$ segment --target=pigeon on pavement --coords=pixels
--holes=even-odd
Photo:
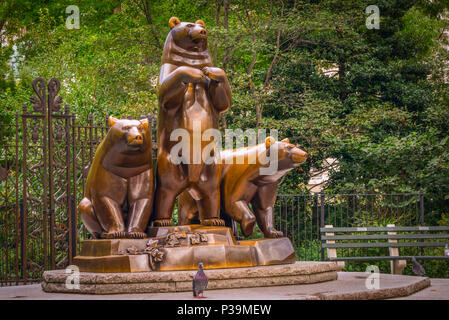
[[[203,270],[203,264],[201,261],[199,264],[199,268],[193,279],[193,296],[196,298],[205,298],[203,293],[206,288],[208,283],[208,279],[206,275]]]
[[[413,258],[411,259],[413,264],[412,271],[415,275],[420,276],[424,276],[426,272],[422,265],[418,263],[415,257],[411,257]]]

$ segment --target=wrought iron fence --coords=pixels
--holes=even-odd
[[[80,124],[75,114],[71,113],[68,105],[62,106],[62,98],[57,95],[60,87],[59,79],[52,78],[47,85],[42,78],[37,78],[32,82],[36,95],[31,97],[31,106],[25,103],[21,114],[16,113],[12,123],[0,124],[0,285],[24,284],[39,281],[44,270],[66,267],[80,250],[79,242],[89,237],[78,216],[76,208],[82,195],[87,174],[97,146],[107,132],[107,123],[95,123],[91,115],[85,124]],[[284,233],[293,243],[299,260],[320,260],[326,257],[321,247],[319,227],[328,224],[341,227],[395,223],[399,225],[424,225],[424,196],[422,192],[409,194],[323,194],[279,195],[274,209],[274,220],[276,228]],[[155,130],[153,117],[150,122]],[[153,141],[154,149],[157,142]]]
[[[12,123],[0,124],[0,285],[23,284],[39,281],[44,270],[63,268],[72,263],[72,258],[80,251],[79,242],[89,237],[78,216],[76,208],[82,194],[89,167],[97,146],[107,132],[107,123],[96,124],[90,115],[86,125],[79,124],[76,115],[71,113],[68,105],[62,106],[62,99],[58,94],[61,85],[58,79],[52,78],[47,85],[42,78],[36,78],[32,84],[35,94],[30,98],[31,106],[25,103],[21,114],[16,113]]]

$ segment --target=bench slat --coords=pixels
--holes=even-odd
[[[415,231],[449,231],[449,226],[417,226],[413,227],[346,227],[324,228],[320,228],[320,233],[339,232],[345,233],[364,232],[388,232],[397,231],[395,232],[408,231],[410,232]]]
[[[326,260],[331,261],[379,261],[400,260],[411,260],[412,256],[368,256],[366,257],[345,257],[329,258]],[[448,260],[449,256],[416,256],[414,257],[418,260]]]
[[[405,242],[399,243],[377,242],[372,242],[370,243],[342,243],[334,244],[322,243],[322,248],[390,248],[411,247],[443,247],[448,243],[444,242]]]
[[[335,241],[342,240],[371,240],[394,239],[449,239],[449,234],[398,234],[396,235],[347,235],[325,236],[321,236],[321,240],[337,240]]]

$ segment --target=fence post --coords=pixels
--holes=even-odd
[[[69,264],[73,264],[73,259],[77,254],[77,228],[76,207],[75,198],[74,194],[70,194],[70,206],[69,215],[70,213],[69,219],[70,223],[69,224],[69,239],[70,237],[69,244]],[[74,190],[75,194],[76,190]]]
[[[20,257],[22,268],[22,279],[25,284],[26,284],[27,272],[27,252],[25,228],[25,220],[26,220],[24,208],[24,200],[20,199],[19,205],[20,217]]]
[[[320,226],[322,229],[325,225],[325,209],[324,207],[325,203],[325,199],[324,188],[320,193]],[[321,248],[321,261],[324,261],[324,248]],[[320,240],[320,244],[321,246],[321,242]]]
[[[424,226],[424,199],[423,190],[421,186],[419,194],[420,198],[420,222],[421,226]]]

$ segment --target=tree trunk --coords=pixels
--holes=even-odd
[[[218,52],[218,44],[219,38],[217,34],[215,37],[215,42],[213,50],[213,57],[214,65],[218,66],[218,56],[217,58]],[[223,5],[223,0],[217,0],[216,17],[216,27],[219,27],[220,23],[221,9],[222,3]]]
[[[339,69],[338,73],[339,77],[339,94],[340,100],[343,104],[347,97],[346,80],[346,64],[344,60],[340,60],[338,63],[339,65]]]
[[[157,47],[162,50],[162,45],[155,29],[154,28],[153,22],[150,9],[150,4],[148,0],[133,0],[133,3],[139,7],[139,8],[143,13],[150,27],[151,32],[154,39]]]
[[[229,12],[230,0],[224,0],[224,8],[223,23],[223,27],[226,29],[228,29],[228,18]]]

